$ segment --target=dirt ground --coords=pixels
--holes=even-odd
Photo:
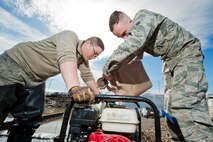
[[[44,115],[49,114],[60,112],[66,111],[65,110],[66,105],[69,101],[69,98],[66,96],[60,96],[53,95],[49,96],[46,96],[46,102],[45,106]]]

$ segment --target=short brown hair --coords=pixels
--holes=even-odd
[[[91,41],[94,45],[99,46],[104,52],[104,44],[102,40],[98,37],[94,37],[96,36],[92,37],[91,37],[87,39],[87,40]]]
[[[111,32],[113,32],[114,28],[114,24],[118,24],[118,23],[120,19],[124,13],[120,11],[114,11],[111,15],[109,19],[109,27]]]

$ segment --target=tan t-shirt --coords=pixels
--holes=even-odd
[[[15,62],[19,64],[22,69],[32,78],[32,81],[39,82],[45,81],[48,78],[56,75],[60,73],[59,65],[64,62],[69,61],[74,61],[78,62],[78,67],[81,73],[81,76],[84,82],[91,81],[89,80],[94,80],[94,78],[89,68],[89,66],[88,61],[83,61],[82,63],[82,56],[80,52],[76,52],[78,48],[78,51],[83,41],[79,41],[77,34],[71,31],[63,31],[50,37],[40,41],[30,42],[26,42],[20,43],[5,52],[15,61]]]

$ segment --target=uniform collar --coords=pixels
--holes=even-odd
[[[78,44],[77,50],[78,54],[80,54],[81,57],[82,55],[81,47],[84,41],[82,40],[80,40]]]

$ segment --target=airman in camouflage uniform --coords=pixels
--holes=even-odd
[[[106,78],[110,75],[111,72],[116,70],[121,66],[131,60],[140,53],[148,53],[154,56],[160,56],[163,61],[163,71],[165,83],[165,110],[177,118],[179,124],[183,135],[186,141],[192,141],[196,142],[201,141],[213,141],[213,125],[209,116],[206,98],[206,94],[208,87],[203,64],[203,54],[202,54],[200,41],[196,37],[179,25],[168,18],[159,14],[151,12],[147,10],[139,10],[133,20],[124,13],[119,11],[114,11],[110,17],[109,24],[111,32],[117,37],[125,39],[112,54],[106,63],[103,69],[103,73]],[[178,136],[179,135],[168,121],[168,126],[170,127],[171,141],[181,141]]]

